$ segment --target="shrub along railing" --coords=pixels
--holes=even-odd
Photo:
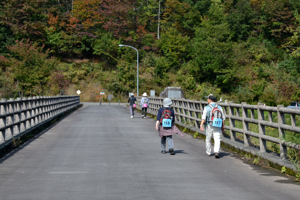
[[[13,139],[13,138],[21,136],[27,133],[41,125],[52,120],[52,119],[65,112],[70,110],[75,107],[79,105],[80,101],[79,96],[57,96],[53,97],[35,97],[11,99],[7,100],[2,98],[0,102],[0,148],[5,146],[9,144]]]
[[[253,105],[249,105],[246,103],[239,104],[218,102],[219,105],[223,107],[224,114],[226,116],[224,137],[230,138],[230,141],[242,143],[246,146],[250,146],[259,149],[260,153],[272,152],[276,155],[280,156],[281,159],[287,159],[287,149],[291,148],[299,150],[300,148],[299,144],[287,142],[283,139],[288,134],[300,134],[300,110],[284,108],[284,107],[280,105],[276,107],[264,106],[263,104]],[[172,107],[174,108],[176,117],[175,123],[197,131],[198,132],[205,135],[205,133],[200,131],[201,118],[204,108],[208,103],[205,101],[197,101],[185,99],[173,99]],[[163,98],[151,98],[150,96],[149,101],[148,114],[157,115],[158,109],[163,106]],[[140,110],[140,106],[139,104],[141,97],[137,97],[137,106]]]

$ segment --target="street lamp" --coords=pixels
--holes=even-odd
[[[119,47],[125,47],[123,46],[133,48],[137,53],[137,96],[139,96],[139,63],[138,65],[139,61],[138,50],[136,48],[132,47],[133,46],[119,44]]]

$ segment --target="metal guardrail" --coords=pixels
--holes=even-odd
[[[291,131],[296,133],[300,133],[300,127],[297,127],[296,122],[296,116],[300,116],[300,110],[285,108],[281,105],[276,107],[264,106],[263,104],[255,105],[249,105],[246,103],[239,104],[218,102],[219,105],[222,106],[224,113],[229,122],[229,126],[225,124],[225,130],[229,131],[228,137],[235,142],[243,142],[244,146],[253,146],[251,143],[251,137],[259,139],[259,145],[258,147],[261,153],[265,153],[268,151],[267,146],[267,142],[270,142],[274,144],[278,144],[280,148],[280,159],[287,159],[287,148],[292,148],[300,150],[300,145],[293,143],[284,141],[285,131]],[[204,108],[208,103],[205,101],[197,101],[185,99],[172,99],[173,102],[172,107],[174,108],[176,117],[175,123],[188,127],[192,127],[200,133],[206,135],[200,129],[201,119]],[[163,98],[156,98],[150,97],[149,100],[148,114],[157,115],[158,111],[163,105]],[[274,128],[278,130],[278,137],[274,137],[267,135],[266,127]],[[291,115],[291,125],[286,124],[286,120],[285,115],[287,114]],[[249,128],[251,123],[258,126],[258,131],[255,132]],[[236,134],[237,133],[244,135],[242,140],[237,139]],[[137,106],[140,110],[140,101],[141,97],[137,97]],[[242,128],[236,127],[236,122],[242,123]],[[274,121],[275,116],[277,116],[278,120]],[[222,137],[225,137],[224,132]]]
[[[23,135],[32,130],[40,125],[45,123],[51,120],[57,116],[79,105],[80,101],[79,96],[57,96],[53,97],[39,97],[19,98],[15,99],[11,98],[9,100],[2,98],[0,102],[0,148],[7,145],[11,142],[14,137],[18,137]]]

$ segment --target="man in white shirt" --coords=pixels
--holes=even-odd
[[[200,127],[200,131],[204,131],[204,122],[206,125],[206,155],[209,156],[211,155],[211,142],[212,134],[214,137],[214,150],[215,158],[219,158],[220,145],[221,139],[221,131],[224,132],[225,130],[225,125],[224,123],[226,118],[225,117],[222,107],[217,104],[217,100],[215,96],[211,94],[208,96],[206,96],[208,102],[208,106],[205,107],[202,115],[202,119]],[[220,124],[220,127],[216,127],[210,119],[211,119],[212,112],[210,111],[215,108],[219,108],[217,109],[221,111],[221,114],[222,124]]]

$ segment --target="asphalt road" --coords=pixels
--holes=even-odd
[[[273,172],[249,165],[223,151],[220,159],[205,156],[205,144],[203,140],[195,139],[188,135],[184,137],[174,136],[175,149],[176,155],[160,154],[160,139],[155,129],[155,121],[150,118],[142,119],[140,113],[136,113],[135,118],[130,120],[129,108],[115,105],[111,106],[88,103],[67,117],[50,129],[0,161],[0,200],[7,200],[155,200],[186,200],[190,199],[205,200],[300,200],[300,187],[287,178]]]

